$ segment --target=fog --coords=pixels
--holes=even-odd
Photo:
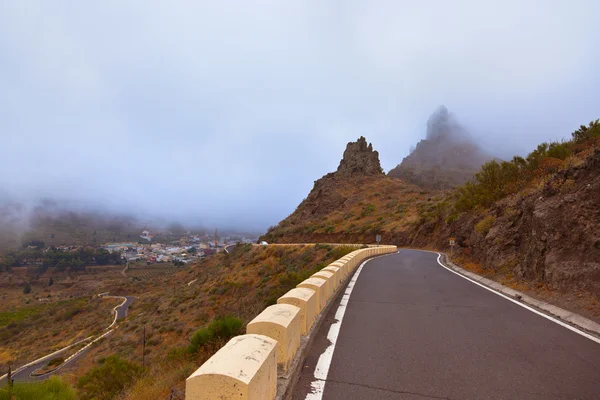
[[[491,154],[503,158],[528,152],[540,142],[565,138],[578,126],[600,116],[600,26],[597,22],[600,8],[598,1],[482,1],[424,2],[402,1],[373,2],[267,1],[117,1],[87,2],[26,0],[0,2],[0,200],[33,203],[46,198],[91,209],[135,214],[210,226],[263,229],[290,214],[312,187],[313,181],[337,167],[346,143],[364,135],[379,152],[384,170],[392,169],[426,133],[428,116],[442,103]]]

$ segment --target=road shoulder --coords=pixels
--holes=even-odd
[[[526,294],[503,285],[497,282],[466,270],[453,263],[445,253],[432,251],[440,256],[438,262],[443,266],[493,291],[501,294],[516,302],[530,307],[544,314],[555,318],[562,322],[578,329],[594,337],[600,344],[600,324],[573,312],[564,309],[542,300],[536,299]]]

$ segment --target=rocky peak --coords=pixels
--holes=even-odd
[[[344,152],[343,157],[335,174],[342,176],[351,176],[360,175],[364,176],[377,175],[382,175],[383,171],[380,164],[378,152],[373,150],[372,144],[368,144],[365,138],[362,135],[357,141],[348,143]]]
[[[465,183],[479,170],[482,164],[495,158],[484,151],[479,146],[465,129],[446,108],[442,106],[433,113],[427,123],[426,138],[420,141],[414,150],[396,167],[389,171],[388,175],[423,187],[444,189]]]

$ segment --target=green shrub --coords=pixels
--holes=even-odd
[[[374,204],[368,204],[364,206],[363,207],[361,214],[361,217],[364,217],[370,215],[374,212],[376,208]]]
[[[446,218],[446,224],[448,225],[452,223],[458,219],[460,215],[459,213],[455,212],[451,214]]]
[[[191,338],[191,342],[188,348],[188,352],[193,353],[197,352],[200,348],[209,343],[221,339],[229,339],[241,333],[243,322],[241,319],[231,316],[227,316],[213,320],[207,327],[201,328],[194,333]]]
[[[52,376],[47,380],[39,382],[24,383],[20,382],[15,382],[12,391],[12,395],[14,399],[25,400],[75,400],[76,397],[74,389],[66,382],[57,376]],[[9,390],[7,385],[0,388],[0,400],[9,400]]]
[[[600,137],[600,119],[589,122],[589,126],[581,125],[579,129],[573,132],[572,135],[573,139],[577,142],[582,142],[593,138]]]
[[[486,236],[489,231],[497,219],[492,215],[488,215],[480,221],[475,225],[475,229],[476,231],[484,236]]]
[[[129,387],[142,375],[143,371],[142,367],[135,363],[121,358],[115,354],[100,361],[101,365],[94,367],[79,379],[77,384],[78,392],[78,398],[82,400],[108,400],[113,399],[120,395],[123,391]]]

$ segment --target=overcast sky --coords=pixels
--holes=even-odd
[[[600,4],[597,0],[459,1],[125,1],[58,1],[6,0],[0,2],[0,197],[31,199],[50,197],[126,211],[135,211],[213,225],[263,229],[290,214],[312,187],[313,181],[336,168],[347,142],[364,135],[378,151],[385,171],[397,165],[416,142],[424,137],[427,118],[442,103],[489,149],[501,157],[525,153],[542,141],[567,137],[578,125],[600,117]]]

